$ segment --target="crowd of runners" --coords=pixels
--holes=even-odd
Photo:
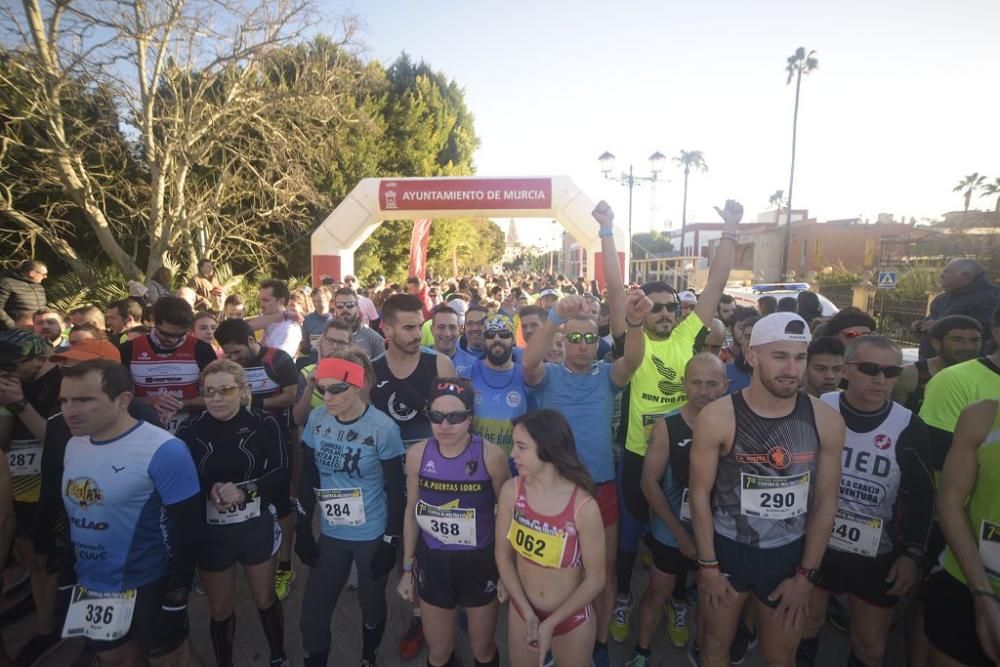
[[[677,292],[664,281],[626,287],[617,259],[611,210],[603,201],[593,210],[602,245],[604,286],[547,275],[504,274],[360,287],[350,275],[301,292],[276,279],[260,282],[260,312],[251,316],[241,295],[227,294],[206,260],[190,285],[174,290],[168,272],[133,288],[133,298],[61,313],[41,303],[7,312],[0,338],[0,437],[8,464],[0,467],[0,538],[11,542],[4,580],[29,577],[36,634],[4,661],[22,667],[37,664],[66,638],[87,638],[80,665],[233,665],[238,570],[242,570],[274,666],[289,664],[289,645],[300,644],[306,667],[375,663],[379,654],[453,667],[457,634],[464,627],[476,665],[609,666],[608,641],[632,643],[629,667],[652,665],[651,646],[660,627],[693,665],[738,665],[754,649],[764,665],[808,667],[820,656],[819,631],[828,618],[849,634],[849,665],[884,665],[888,632],[895,619],[904,624],[907,665],[993,665],[1000,653],[1000,308],[988,323],[960,314],[918,323],[930,350],[910,365],[869,315],[852,307],[822,319],[815,294],[755,308],[739,307],[725,293],[743,207],[730,200],[718,210],[725,227],[702,292]],[[356,586],[361,628],[331,624],[340,593]],[[35,300],[48,269],[28,260],[15,299]],[[401,637],[384,638],[388,605],[408,606],[410,623]],[[209,627],[189,627],[187,604],[196,590],[208,597]],[[300,628],[285,627],[282,604],[294,586],[303,588]],[[361,632],[361,655],[330,655],[335,634]],[[208,632],[215,656],[194,655],[188,632]],[[641,555],[650,569],[646,590],[633,590]],[[961,261],[949,270],[975,273],[976,265]]]

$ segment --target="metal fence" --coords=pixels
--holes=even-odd
[[[876,331],[902,345],[915,346],[919,344],[919,335],[911,332],[911,325],[915,321],[926,316],[927,299],[907,299],[895,298],[886,290],[881,290],[869,297],[867,311],[876,321]]]
[[[817,291],[832,302],[840,309],[848,307],[853,304],[853,284],[832,284],[828,285],[819,285]]]

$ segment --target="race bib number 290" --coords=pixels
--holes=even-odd
[[[784,520],[799,516],[807,512],[810,483],[810,474],[806,472],[799,475],[783,477],[757,475],[741,472],[741,513],[746,516],[769,519]]]
[[[63,638],[83,636],[96,641],[115,641],[125,636],[130,629],[136,600],[136,590],[132,589],[119,593],[104,593],[92,592],[79,585],[74,587],[62,634]]]

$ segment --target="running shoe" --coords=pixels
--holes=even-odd
[[[551,650],[546,653],[545,660],[542,667],[556,667],[554,656],[551,651]]]
[[[61,631],[55,631],[47,635],[35,635],[29,639],[16,655],[13,662],[14,667],[31,667],[36,664],[59,647],[63,641],[61,635]]]
[[[757,637],[756,630],[751,631],[741,619],[738,623],[735,635],[730,646],[730,660],[731,664],[738,665],[742,664],[748,651],[757,646]]]
[[[674,600],[670,599],[665,606],[666,607],[667,621],[666,629],[668,639],[672,645],[678,648],[685,648],[689,638],[689,633],[687,625],[687,608],[685,604],[677,605]]]
[[[608,651],[607,644],[600,647],[596,646],[592,654],[592,659],[591,663],[592,667],[610,667],[610,657]]]
[[[849,611],[836,595],[829,595],[826,613],[826,617],[829,624],[838,630],[845,633],[848,631],[850,619]]]
[[[290,594],[292,585],[296,578],[296,574],[294,568],[287,570],[278,569],[275,574],[275,592],[278,600],[285,600]]]
[[[424,636],[421,619],[418,617],[414,617],[410,625],[403,635],[399,643],[399,653],[401,658],[406,661],[412,660],[422,651],[424,642]]]
[[[638,654],[634,654],[631,660],[626,663],[624,667],[648,667],[650,663],[649,662],[649,657]]]
[[[610,626],[610,633],[615,642],[624,642],[628,637],[630,633],[630,619],[632,611],[631,606],[632,600],[631,596],[625,598],[617,597]]]

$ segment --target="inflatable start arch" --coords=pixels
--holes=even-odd
[[[567,176],[521,178],[440,177],[436,178],[367,178],[362,180],[313,233],[311,239],[312,274],[315,285],[326,275],[338,280],[354,272],[354,252],[384,219],[403,220],[470,217],[531,217],[555,219],[587,250],[586,277],[604,283],[598,227],[591,214],[594,204]],[[623,229],[616,224],[615,235],[620,264],[627,267],[628,246]]]

